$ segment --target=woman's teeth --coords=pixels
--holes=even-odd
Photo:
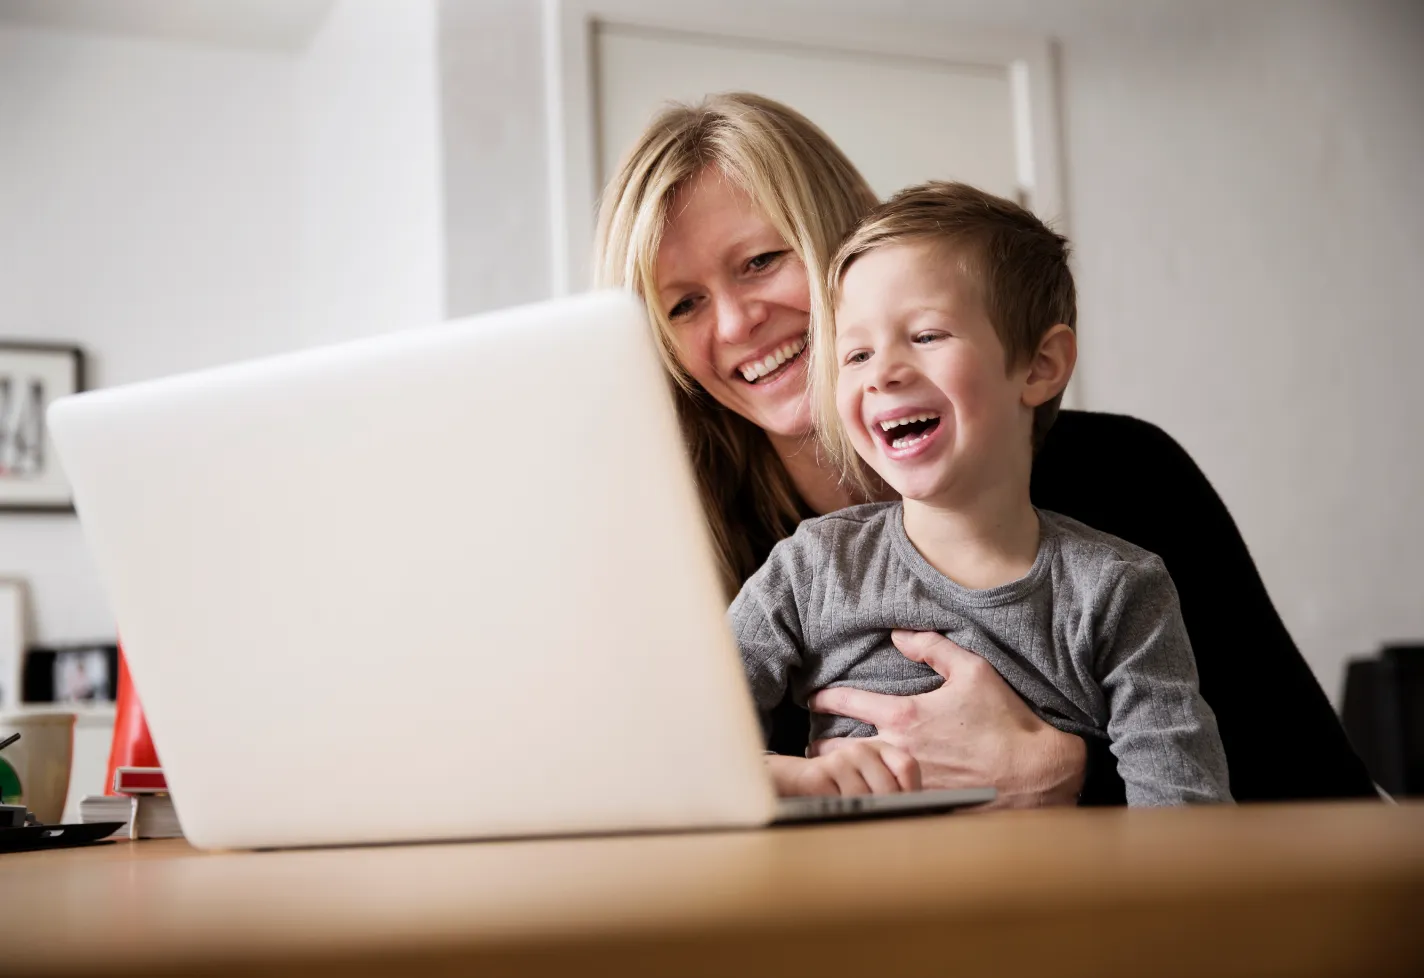
[[[787,343],[760,361],[742,366],[739,370],[747,383],[753,383],[777,371],[788,361],[793,359],[805,349],[806,337],[800,337]]]

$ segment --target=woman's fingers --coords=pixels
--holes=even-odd
[[[897,710],[902,706],[905,697],[875,693],[846,686],[839,686],[822,690],[811,697],[808,705],[813,712],[837,715],[852,718],[879,728],[892,722]]]
[[[929,666],[947,680],[954,666],[977,657],[940,633],[924,631],[894,630],[891,634],[891,641],[901,653],[912,660]]]

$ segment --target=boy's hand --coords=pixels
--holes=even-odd
[[[920,766],[908,752],[874,738],[849,738],[839,750],[810,759],[769,754],[766,761],[778,795],[849,795],[884,794],[921,790]]]

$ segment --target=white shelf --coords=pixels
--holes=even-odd
[[[112,703],[82,704],[56,703],[21,703],[15,710],[7,712],[15,716],[38,716],[71,713],[75,714],[79,723],[112,723],[116,715],[116,705]]]

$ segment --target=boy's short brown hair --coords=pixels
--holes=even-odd
[[[1076,330],[1076,291],[1069,265],[1069,242],[1020,205],[962,183],[933,181],[902,190],[868,214],[841,244],[828,268],[828,288],[835,303],[846,270],[861,256],[879,247],[912,241],[929,241],[945,245],[948,259],[958,261],[970,278],[979,284],[986,313],[1004,347],[1009,370],[1022,365],[1034,355],[1041,340],[1054,325],[1062,323]],[[830,401],[816,397],[823,432],[826,428],[825,408],[834,409],[834,333],[816,338],[817,385],[829,384]],[[1062,394],[1037,408],[1032,432],[1035,452],[1056,419]]]

